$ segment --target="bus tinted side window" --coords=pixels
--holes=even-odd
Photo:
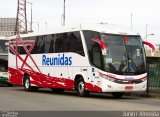
[[[55,35],[51,34],[53,35],[50,35],[50,40],[51,38],[49,48],[49,53],[54,53],[55,51]]]
[[[60,34],[55,34],[55,52],[68,52],[69,50],[69,46],[68,39],[69,41],[68,33],[62,33]]]
[[[32,54],[48,53],[50,53],[51,50],[53,53],[54,49],[53,46],[51,49],[50,45],[53,44],[50,42],[54,42],[52,40],[52,35],[44,35],[42,36],[31,37],[31,40],[35,40],[35,45],[31,53]]]
[[[21,56],[21,54],[26,54],[25,50],[23,46],[18,46],[18,52]]]
[[[25,54],[26,54],[26,52],[23,46],[21,45],[22,46],[18,46],[18,52],[20,55]],[[28,46],[25,47],[29,50],[30,47]],[[23,38],[23,40],[27,40],[27,38]]]
[[[83,56],[84,56],[84,52],[82,44],[81,35],[80,37],[80,32],[68,32],[70,33],[65,33],[57,34],[53,35],[55,36],[55,52],[72,52],[77,53]]]
[[[64,52],[69,52],[70,48],[69,43],[69,33],[63,33],[63,44]]]
[[[83,56],[84,56],[84,52],[81,38],[80,33],[81,32],[71,32],[69,35],[69,42],[70,50],[69,48],[70,52],[74,52],[79,54]]]
[[[57,34],[54,36],[56,36],[55,40],[56,38],[55,43],[55,52],[64,52],[63,41],[63,34]]]
[[[44,53],[49,53],[50,47],[52,36],[53,35],[45,35],[44,38],[44,44],[43,42],[44,46]]]
[[[23,48],[27,47],[25,48],[29,51],[31,47],[30,45],[22,46],[23,45],[19,46],[18,47],[18,52],[20,55],[27,54],[26,50]],[[31,54],[33,54],[37,53],[38,47],[36,45],[36,41],[35,44],[31,52]],[[25,41],[26,40],[36,40],[36,37],[27,37],[25,38],[21,38]]]
[[[31,37],[30,39],[35,41],[35,44],[31,52],[31,54],[38,54],[39,52],[39,42],[38,44],[39,40],[39,36],[35,37]]]
[[[84,56],[84,52],[81,38],[80,33],[80,32],[76,31],[78,32],[74,32],[64,33],[56,34],[46,35],[38,36],[23,38],[23,40],[34,40],[35,42],[35,44],[31,52],[31,54],[49,53],[53,53],[56,52],[54,53],[63,52],[72,52],[77,53],[83,56]],[[19,54],[26,54],[26,52],[23,46],[19,46],[18,49]],[[28,50],[30,47],[31,46],[27,46]]]

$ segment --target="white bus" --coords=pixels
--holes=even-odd
[[[60,92],[66,89],[72,89],[77,91],[80,96],[85,96],[89,94],[89,92],[108,92],[112,93],[114,97],[121,97],[124,92],[133,92],[146,91],[147,85],[147,78],[146,65],[145,52],[142,40],[139,34],[129,29],[120,27],[115,25],[103,24],[96,25],[88,26],[83,26],[71,28],[64,28],[45,33],[29,34],[13,37],[9,43],[9,72],[10,76],[9,78],[9,82],[15,85],[23,85],[26,91],[32,91],[43,87],[50,88],[54,91],[58,91]]]
[[[12,86],[12,85],[8,83],[8,76],[9,78],[8,71],[8,44],[7,46],[9,39],[6,37],[0,37],[0,83],[7,84],[7,85]]]

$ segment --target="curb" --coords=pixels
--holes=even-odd
[[[141,97],[154,98],[160,98],[160,93],[154,93],[140,92],[135,92],[137,93],[132,93],[129,95],[134,96]]]
[[[155,98],[160,98],[160,93],[149,93],[149,96]]]

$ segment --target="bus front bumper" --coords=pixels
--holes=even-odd
[[[109,81],[105,81],[107,80],[103,81],[102,88],[102,92],[141,92],[142,90],[142,92],[147,90],[147,80],[141,83],[137,84],[120,84]]]

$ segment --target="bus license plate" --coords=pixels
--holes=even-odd
[[[133,86],[127,86],[126,85],[125,90],[133,90]]]

